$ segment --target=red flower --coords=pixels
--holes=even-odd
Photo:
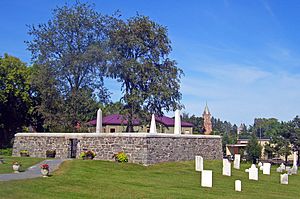
[[[42,169],[49,169],[49,165],[47,164],[43,164],[39,167]]]

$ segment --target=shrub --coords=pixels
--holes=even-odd
[[[84,159],[92,159],[96,156],[95,152],[94,152],[90,150],[86,151],[81,152],[80,157]]]
[[[29,154],[28,150],[21,150],[20,153],[21,156],[24,157],[26,156],[27,158],[29,155]]]
[[[115,161],[120,162],[124,163],[122,162],[128,162],[128,158],[126,154],[127,153],[122,152],[118,152],[118,153],[113,155],[113,159],[114,157]]]
[[[46,153],[46,157],[54,158],[56,154],[56,150],[47,150]]]
[[[12,148],[7,148],[5,149],[0,149],[0,155],[7,156],[11,156],[12,154]]]

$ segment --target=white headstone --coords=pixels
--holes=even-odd
[[[154,134],[158,133],[157,132],[156,128],[155,117],[153,113],[152,116],[150,128],[150,132],[148,133]]]
[[[297,152],[294,152],[293,155],[293,166],[297,166],[297,161],[298,155],[297,157]]]
[[[259,162],[258,164],[258,168],[259,167],[263,166],[262,162]]]
[[[212,187],[212,170],[203,170],[201,173],[201,186],[204,187]]]
[[[276,172],[279,172],[280,173],[284,171],[285,170],[280,167],[279,166],[276,170]]]
[[[231,176],[231,163],[227,160],[229,159],[223,159],[223,167],[222,171],[223,169],[222,175],[229,176]]]
[[[264,163],[263,166],[263,174],[268,175],[270,175],[271,164],[269,163]]]
[[[253,163],[250,169],[249,167],[249,180],[258,180],[258,167],[257,169]]]
[[[296,175],[298,170],[298,168],[295,164],[291,169],[291,173],[294,175]]]
[[[195,156],[195,167],[196,171],[203,171],[203,157],[199,156]]]
[[[280,168],[283,170],[285,170],[285,166],[282,162],[280,165]]]
[[[280,183],[283,184],[288,184],[288,174],[281,174],[280,177]]]
[[[96,128],[96,133],[101,133],[102,125],[102,110],[99,108],[97,112]]]
[[[245,169],[245,173],[246,171],[248,174],[249,170],[250,169]]]
[[[261,170],[259,171],[263,171],[263,166],[262,166],[258,168]]]
[[[285,169],[287,171],[288,171],[292,168],[290,166],[286,166]]]
[[[234,159],[234,168],[236,169],[240,169],[240,156],[241,158],[240,154],[235,154]]]
[[[235,180],[235,191],[239,191],[240,192],[242,188],[241,180]]]
[[[180,135],[181,133],[181,121],[180,114],[180,110],[176,110],[175,113],[175,123],[174,130],[174,134]]]
[[[293,168],[289,168],[287,171],[288,176],[289,175],[292,175],[293,174],[292,169]]]

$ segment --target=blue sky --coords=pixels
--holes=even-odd
[[[178,62],[178,66],[184,70],[185,75],[182,79],[181,90],[183,96],[182,103],[186,106],[184,111],[198,116],[202,114],[206,101],[213,116],[238,124],[242,122],[248,124],[253,123],[253,119],[259,117],[274,117],[285,121],[290,120],[299,114],[300,84],[300,1],[259,0],[245,1],[230,0],[184,1],[145,1],[100,0],[94,1],[96,10],[105,14],[110,14],[119,9],[124,17],[130,17],[137,13],[149,16],[153,20],[163,25],[167,26],[172,44],[173,50],[170,56]],[[36,24],[45,22],[52,17],[52,9],[69,1],[55,0],[2,0],[0,8],[1,25],[0,30],[0,56],[6,52],[19,58],[30,64],[30,54],[26,49],[24,41],[29,39],[26,24]],[[112,99],[117,99],[120,95],[120,86],[110,79],[106,84],[113,93]]]

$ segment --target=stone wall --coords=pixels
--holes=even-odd
[[[161,162],[194,160],[195,155],[200,155],[205,159],[222,159],[222,144],[220,136],[190,135],[159,134],[139,133],[114,133],[110,134],[82,133],[18,133],[15,137],[13,152],[13,156],[20,156],[19,151],[22,150],[28,150],[31,157],[46,157],[46,151],[56,149],[56,158],[69,158],[71,153],[71,139],[76,139],[77,141],[75,146],[76,150],[76,157],[79,158],[79,154],[85,150],[93,150],[96,154],[95,159],[104,160],[113,160],[112,155],[123,150],[129,156],[129,162],[147,165]]]

